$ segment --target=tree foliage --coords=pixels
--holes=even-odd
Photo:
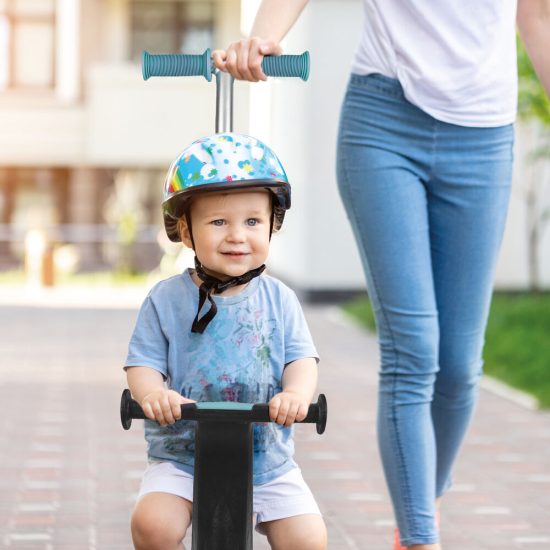
[[[542,288],[540,272],[540,248],[545,227],[550,218],[550,208],[544,199],[547,186],[547,180],[545,176],[547,164],[550,158],[550,102],[544,89],[539,80],[519,36],[517,37],[519,90],[518,105],[518,116],[526,122],[533,122],[538,129],[534,143],[531,147],[527,158],[532,168],[526,178],[524,188],[526,212],[528,223],[528,244],[527,249],[529,277],[529,289],[534,292],[539,292]]]
[[[519,117],[525,120],[530,120],[535,119],[541,122],[545,126],[550,127],[550,102],[537,76],[519,36],[517,40],[518,58],[519,95],[518,102],[518,113]]]

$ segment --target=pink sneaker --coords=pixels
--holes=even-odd
[[[400,536],[399,529],[395,528],[394,533],[394,541],[393,550],[407,550],[406,547],[401,546],[400,541]]]
[[[399,529],[395,528],[394,533],[394,539],[393,550],[407,550],[407,548],[402,546],[401,547]],[[436,513],[436,525],[439,531],[440,521],[440,514],[438,510]]]

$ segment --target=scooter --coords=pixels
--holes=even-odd
[[[252,422],[270,422],[268,404],[256,404],[225,402],[202,402],[181,405],[182,419],[196,421],[192,533],[192,550],[252,550],[252,503],[253,437]],[[209,48],[202,55],[166,54],[154,55],[144,52],[142,59],[142,72],[145,80],[153,76],[202,76],[209,82],[215,74],[216,82],[216,133],[232,131],[233,77],[213,67]],[[309,73],[309,53],[305,52],[300,55],[286,55],[263,58],[262,69],[267,76],[298,77],[307,80]],[[120,410],[122,426],[128,431],[133,419],[145,419],[142,408],[131,396],[130,390],[126,389],[122,394]],[[323,434],[327,419],[327,402],[324,394],[320,394],[317,403],[310,405],[307,416],[302,422],[316,424],[317,434]]]

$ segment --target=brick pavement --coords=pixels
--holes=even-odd
[[[145,460],[140,421],[125,433],[119,425],[118,400],[125,381],[120,368],[135,315],[136,294],[99,295],[78,293],[72,295],[52,293],[29,298],[0,291],[0,322],[2,326],[0,372],[2,413],[0,420],[0,547],[12,549],[131,550],[128,526],[129,516]],[[306,312],[322,358],[320,388],[329,398],[329,420],[326,434],[319,438],[310,425],[297,429],[297,457],[325,515],[329,531],[329,550],[388,550],[393,522],[375,444],[375,403],[377,356],[375,339],[342,320],[334,308],[310,307]],[[478,411],[456,471],[454,487],[445,500],[442,518],[444,550],[550,549],[550,414],[530,410],[483,390]],[[257,535],[255,549],[267,549],[265,541]]]

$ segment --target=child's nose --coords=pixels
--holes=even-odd
[[[228,239],[232,241],[243,241],[245,238],[245,232],[243,227],[239,224],[235,224],[230,226],[228,234]]]

